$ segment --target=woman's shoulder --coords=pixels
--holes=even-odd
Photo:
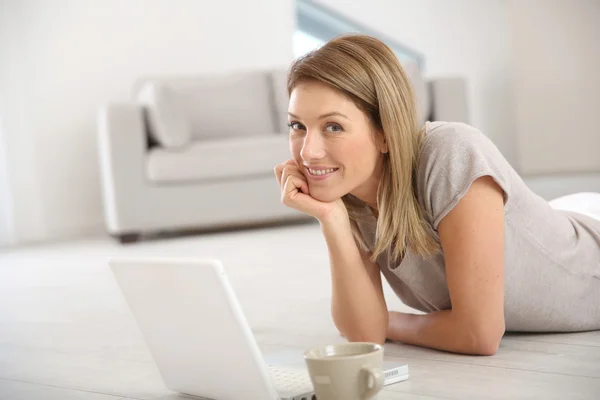
[[[487,136],[483,134],[480,130],[468,124],[460,122],[452,122],[437,121],[433,122],[426,122],[425,129],[425,135],[419,153],[419,166],[423,168],[434,163],[441,167],[448,167],[453,163],[463,164],[475,158],[484,158],[490,161],[502,164],[505,160],[498,149]]]
[[[480,131],[476,128],[467,124],[458,122],[427,122],[426,131],[420,151],[416,176],[417,196],[427,211],[432,215],[435,229],[440,219],[447,213],[466,192],[474,180],[485,175],[491,176],[500,186],[509,198],[511,176],[510,166],[493,143]]]
[[[425,136],[423,141],[422,152],[435,150],[440,148],[445,149],[459,145],[464,145],[465,142],[482,140],[483,133],[473,126],[460,122],[453,122],[437,121],[431,122],[427,121],[425,125]]]

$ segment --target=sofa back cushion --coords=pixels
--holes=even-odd
[[[401,63],[404,71],[410,80],[415,98],[418,117],[421,127],[429,119],[431,112],[429,90],[424,76],[417,62],[412,60],[402,60]]]
[[[234,72],[225,74],[188,77],[166,78],[156,78],[152,79],[168,87],[181,112],[182,117],[186,119],[191,131],[191,138],[195,140],[256,136],[277,132],[273,104],[271,83],[267,72],[250,71],[248,72]],[[141,81],[134,85],[133,95],[136,99],[146,82]]]
[[[167,86],[160,82],[154,81],[147,81],[141,87],[137,96],[137,100],[144,109],[146,119],[150,136],[162,146],[172,148],[182,147],[188,144],[192,138],[190,126],[187,117],[183,114],[181,104],[178,99],[174,94]]]
[[[286,133],[289,131],[289,127],[287,126],[288,120],[287,114],[289,99],[287,92],[287,77],[288,71],[283,68],[271,70],[269,75],[270,77],[273,94],[275,116],[275,120],[279,132]]]

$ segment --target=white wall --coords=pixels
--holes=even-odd
[[[97,109],[103,102],[127,100],[132,82],[142,74],[195,74],[288,65],[292,58],[292,38],[294,15],[292,0],[215,1],[203,0],[85,0],[0,0],[1,66],[0,90],[9,101],[4,102],[0,111],[10,152],[8,161],[15,204],[14,219],[16,238],[21,242],[74,236],[103,230],[95,125]]]
[[[28,71],[23,70],[26,66],[23,61],[25,56],[23,41],[19,31],[19,24],[24,25],[29,23],[29,19],[23,17],[21,10],[16,8],[19,3],[9,0],[0,0],[0,53],[2,57],[0,64],[0,129],[2,133],[2,140],[7,153],[3,163],[5,171],[10,171],[10,178],[3,181],[3,214],[11,213],[12,228],[8,228],[6,217],[3,230],[16,240],[21,237],[34,240],[43,238],[45,233],[41,212],[42,202],[39,195],[34,150],[35,146],[33,132],[30,128],[31,121],[26,116],[25,89],[29,83],[24,77]]]
[[[600,172],[600,126],[597,122],[600,106],[600,0],[530,0],[526,1],[510,0],[507,2],[513,38],[515,83],[514,97],[516,106],[516,123],[519,133],[517,142],[523,172],[528,174],[543,175],[555,173],[590,172]]]
[[[6,137],[4,125],[3,113],[5,101],[4,91],[2,89],[6,80],[6,68],[0,67],[0,247],[6,246],[12,243],[14,232],[12,221],[12,199],[11,186],[9,182]],[[0,23],[0,49],[4,50],[1,54],[6,54],[7,49],[4,45],[6,40],[6,31],[4,26]],[[0,0],[0,13],[1,15],[5,2]],[[2,61],[0,61],[0,65],[3,65]]]
[[[0,113],[0,248],[6,246],[12,245],[14,242],[14,231],[12,219],[12,203],[13,201],[9,179],[7,153],[7,149],[4,137],[2,118]],[[0,98],[0,104],[3,102]],[[2,109],[0,105],[0,110]]]
[[[512,78],[510,70],[510,40],[506,6],[502,0],[363,0],[317,0],[322,4],[350,18],[422,52],[426,60],[426,74],[430,76],[459,75],[468,79],[468,98],[472,124],[484,132],[497,146],[511,164],[518,169],[514,128],[515,120],[512,101]]]

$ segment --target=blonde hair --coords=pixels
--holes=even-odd
[[[380,254],[390,249],[393,260],[401,259],[409,248],[420,255],[426,256],[436,253],[440,247],[434,238],[431,226],[426,222],[424,211],[417,201],[415,175],[421,143],[424,137],[424,128],[419,126],[412,87],[398,59],[389,47],[377,39],[363,35],[344,35],[331,40],[321,47],[294,61],[288,75],[287,89],[289,95],[297,84],[304,81],[317,81],[325,84],[351,99],[357,107],[367,114],[377,131],[382,132],[389,151],[384,154],[383,169],[377,193],[377,226],[374,246],[371,257],[374,262]],[[365,209],[365,204],[348,193],[342,198],[349,212],[353,234],[359,245],[368,249],[357,222]]]

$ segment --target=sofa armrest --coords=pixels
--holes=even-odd
[[[447,77],[445,78],[439,78],[431,79],[428,83],[430,93],[431,105],[431,113],[430,120],[441,121],[469,123],[469,111],[467,99],[467,91],[465,79],[458,77]]]
[[[134,220],[136,199],[144,180],[144,170],[143,161],[147,146],[147,141],[143,110],[138,104],[130,103],[111,103],[101,108],[98,114],[98,140],[101,183],[106,227],[110,233],[122,233],[122,226],[128,226],[128,219]]]

